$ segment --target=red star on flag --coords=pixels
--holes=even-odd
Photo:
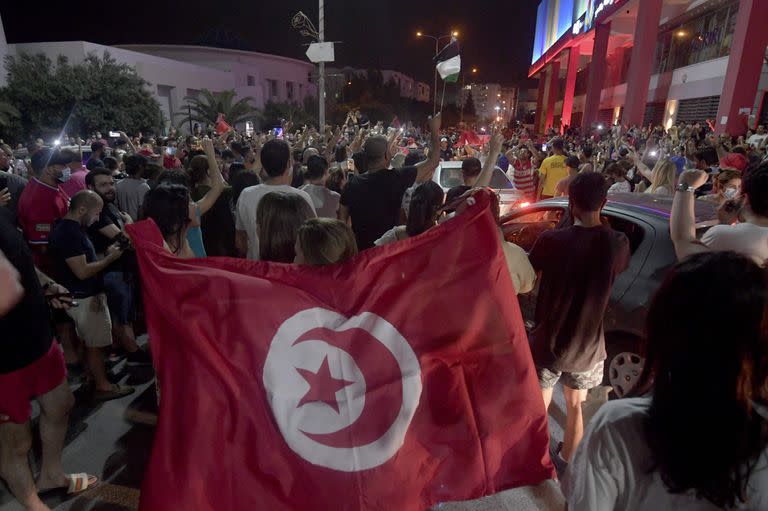
[[[323,360],[320,367],[316,373],[302,368],[295,368],[311,387],[302,398],[297,407],[301,407],[305,404],[313,402],[323,402],[339,413],[338,401],[336,397],[336,393],[355,382],[335,378],[331,375],[327,355]]]

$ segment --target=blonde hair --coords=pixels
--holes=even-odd
[[[299,229],[297,237],[298,243],[305,260],[305,264],[312,266],[320,266],[333,264],[344,261],[358,254],[358,249],[354,234],[350,227],[342,221],[328,218],[314,218],[306,221]]]
[[[667,158],[663,160],[660,160],[654,168],[652,174],[651,186],[650,187],[651,193],[655,193],[659,187],[666,187],[669,193],[673,193],[675,185],[677,166],[669,159]]]

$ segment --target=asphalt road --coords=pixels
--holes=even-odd
[[[86,401],[75,386],[77,402],[71,418],[70,433],[64,452],[64,468],[71,472],[85,472],[98,475],[102,481],[97,487],[71,499],[55,496],[44,501],[55,511],[137,511],[140,485],[152,442],[155,398],[153,374],[151,368],[126,368],[123,362],[113,369],[114,380],[136,386],[136,393],[121,399],[94,406]],[[548,481],[539,486],[514,489],[471,502],[441,504],[436,509],[443,511],[488,511],[492,510],[539,511],[563,511],[565,504],[557,482]],[[550,433],[554,441],[562,440],[562,427],[565,421],[562,393],[558,391],[550,409]],[[6,487],[0,482],[0,511],[22,511],[22,507],[12,499]],[[608,389],[592,393],[584,408],[587,420],[605,400]],[[39,444],[34,447],[33,459],[35,464],[39,459]],[[34,408],[33,427],[37,436],[35,418],[39,411]]]

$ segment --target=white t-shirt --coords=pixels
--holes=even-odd
[[[298,195],[305,199],[314,213],[315,209],[311,197],[304,191],[292,187],[288,185],[280,185],[260,184],[244,189],[239,198],[237,204],[237,208],[235,216],[236,222],[236,229],[247,233],[248,239],[248,251],[247,258],[253,260],[259,260],[260,256],[257,232],[257,210],[259,203],[264,196],[271,192],[279,192]]]
[[[612,511],[616,510],[651,511],[669,510],[680,511],[715,511],[721,509],[708,501],[697,499],[692,493],[672,494],[667,490],[657,471],[652,471],[652,457],[644,435],[644,424],[650,404],[650,398],[637,398],[612,401],[604,405],[592,419],[562,482],[562,488],[571,511]],[[743,509],[755,511],[768,509],[768,452],[763,452],[752,472],[748,493],[749,503]],[[716,441],[736,441],[725,438]],[[690,427],[707,427],[704,425],[693,425]]]
[[[608,189],[607,193],[611,194],[614,193],[631,193],[631,188],[630,183],[625,180],[623,181],[617,181]]]
[[[658,186],[655,191],[652,191],[652,187],[648,187],[645,191],[644,193],[649,194],[651,194],[661,196],[671,196],[672,194],[671,190],[668,188],[664,186]]]
[[[752,258],[759,265],[765,265],[768,261],[768,228],[749,223],[741,223],[734,225],[718,225],[713,227],[704,234],[701,241],[713,250],[722,251],[733,251]]]
[[[323,186],[312,184],[303,185],[300,189],[308,193],[312,200],[314,206],[317,213],[318,217],[337,219],[337,213],[339,208],[340,194]]]

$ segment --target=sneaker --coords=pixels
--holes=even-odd
[[[150,355],[145,351],[139,348],[137,351],[127,354],[127,366],[143,366],[152,365],[152,360]]]

